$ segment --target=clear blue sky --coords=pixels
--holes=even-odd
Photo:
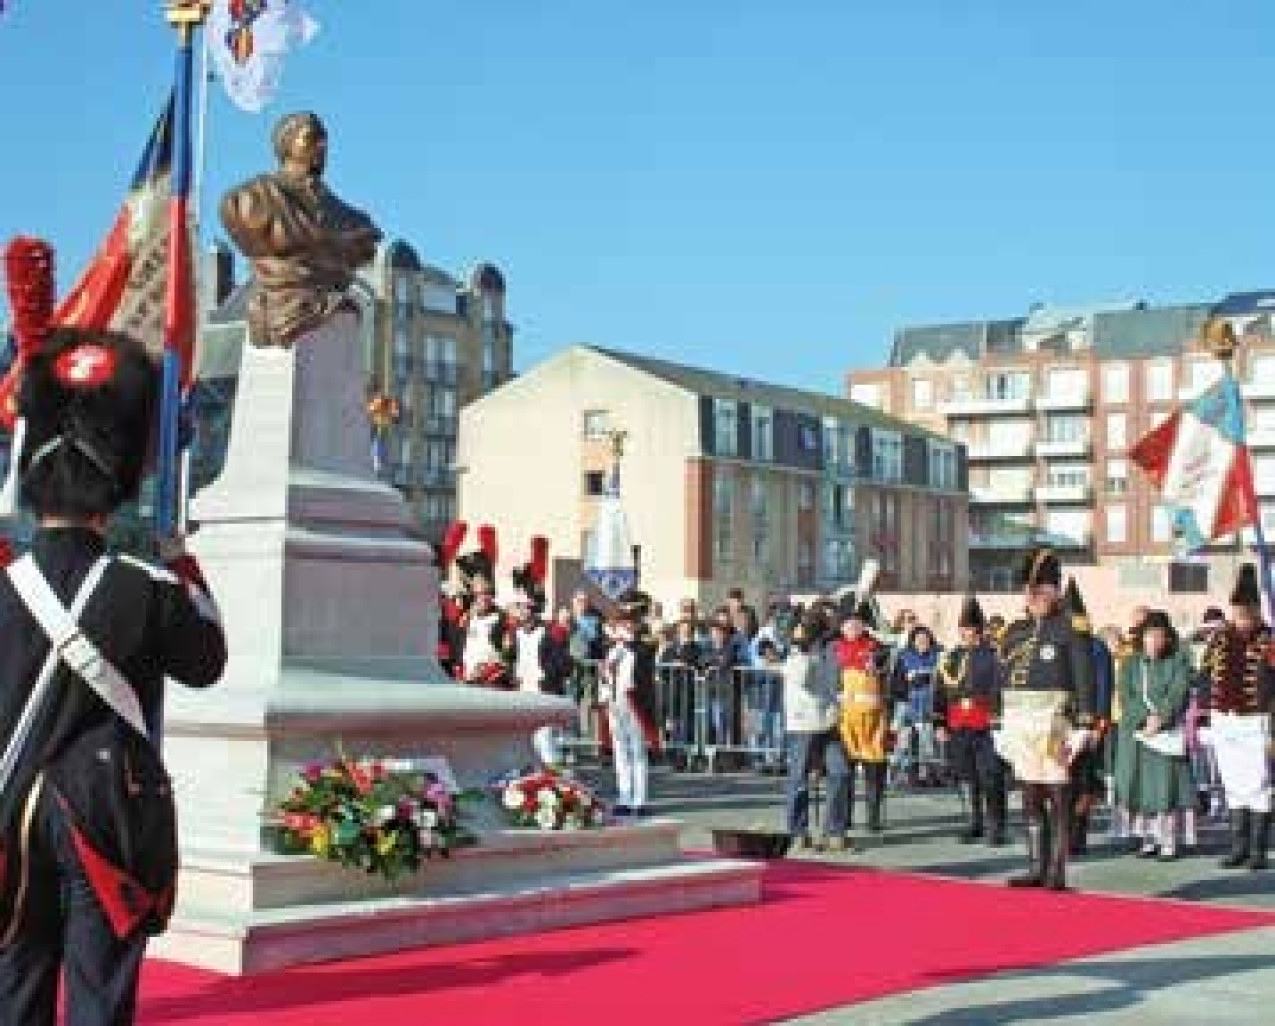
[[[269,165],[268,128],[277,113],[302,105],[320,110],[333,132],[332,184],[433,261],[455,270],[491,258],[507,271],[520,368],[569,343],[593,342],[832,391],[848,366],[881,363],[899,324],[1022,313],[1032,301],[1071,303],[1127,297],[1184,302],[1275,283],[1272,138],[1275,2],[1260,0],[310,0],[324,32],[290,63],[281,100],[264,118],[242,114],[216,96],[210,130],[209,195]],[[59,247],[64,288],[104,233],[171,76],[170,37],[152,0],[10,0],[0,20],[0,233],[41,232]]]

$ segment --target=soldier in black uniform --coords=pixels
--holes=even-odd
[[[1064,607],[1071,619],[1073,628],[1083,639],[1089,650],[1093,671],[1093,727],[1096,743],[1075,754],[1071,766],[1072,800],[1071,858],[1079,858],[1087,853],[1091,810],[1105,796],[1105,783],[1102,775],[1101,746],[1102,732],[1110,715],[1111,697],[1114,684],[1112,658],[1104,642],[1093,634],[1086,607],[1074,578],[1069,578],[1064,596]]]
[[[1008,881],[1013,886],[1066,890],[1065,874],[1071,838],[1070,765],[1073,756],[1091,741],[1088,733],[1094,714],[1093,660],[1088,638],[1077,634],[1061,603],[1061,565],[1049,549],[1037,549],[1025,562],[1022,578],[1028,615],[1007,628],[1001,654],[1004,725],[1001,749],[1023,786],[1024,813],[1027,821],[1029,872]]]
[[[947,654],[940,666],[940,685],[936,694],[935,716],[940,732],[948,735],[952,762],[957,774],[967,785],[969,796],[969,824],[959,839],[964,843],[971,843],[986,836],[991,847],[1003,846],[1006,839],[1007,801],[1004,765],[994,748],[991,729],[1001,712],[1001,683],[996,649],[986,639],[984,613],[973,595],[966,599],[959,618],[960,644]]]
[[[0,798],[0,1025],[41,1026],[55,1022],[59,971],[65,972],[66,1021],[73,1026],[119,1026],[133,1022],[138,973],[148,937],[163,930],[171,910],[177,865],[175,813],[171,788],[156,745],[165,677],[197,688],[212,685],[222,673],[227,650],[216,612],[193,559],[171,544],[169,569],[106,555],[105,530],[112,512],[138,493],[154,419],[156,370],[139,346],[120,336],[60,332],[27,364],[18,402],[27,431],[17,459],[22,500],[39,522],[30,553],[0,573],[0,746],[6,754]],[[36,612],[53,621],[52,607],[81,607],[64,628],[71,636],[54,650]]]

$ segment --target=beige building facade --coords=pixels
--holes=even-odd
[[[758,603],[773,595],[826,591],[853,581],[866,554],[878,556],[883,564],[883,585],[906,591],[964,587],[967,571],[963,450],[946,439],[837,397],[783,388],[639,356],[589,347],[567,349],[463,409],[460,421],[459,516],[472,526],[490,522],[500,531],[502,582],[526,556],[533,535],[549,537],[554,575],[549,592],[560,601],[578,584],[592,548],[596,514],[611,462],[610,431],[628,432],[621,472],[621,498],[627,516],[642,586],[667,604],[687,596],[717,604],[736,585]]]
[[[1275,528],[1275,350],[1270,309],[1275,309],[1275,296],[1240,293],[1217,304],[1164,307],[1128,304],[1073,311],[1038,309],[1025,318],[905,329],[897,334],[888,368],[850,372],[846,386],[851,397],[892,415],[950,435],[968,446],[972,584],[982,592],[1014,589],[1014,562],[1034,543],[1051,543],[1072,564],[1111,571],[1093,578],[1125,590],[1191,596],[1227,589],[1242,550],[1233,540],[1188,559],[1178,559],[1169,514],[1128,451],[1179,404],[1197,396],[1220,377],[1223,368],[1197,344],[1202,324],[1215,311],[1229,318],[1245,341],[1235,367],[1245,392],[1256,482],[1267,532]]]

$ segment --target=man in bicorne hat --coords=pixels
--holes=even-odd
[[[969,794],[969,824],[959,839],[964,843],[971,843],[986,836],[989,845],[1000,848],[1006,841],[1007,800],[1004,766],[994,747],[991,729],[1001,710],[1001,684],[996,650],[986,637],[984,615],[976,596],[970,595],[966,599],[959,617],[960,644],[949,652],[940,665],[941,686],[936,693],[935,715],[940,730],[948,733],[954,770],[966,784]]]
[[[998,748],[1023,786],[1024,813],[1027,820],[1029,872],[1008,881],[1013,886],[1066,890],[1066,869],[1071,839],[1071,761],[1092,740],[1088,732],[1094,713],[1093,660],[1087,638],[1077,633],[1061,604],[1061,565],[1052,551],[1042,548],[1033,551],[1025,562],[1022,577],[1027,615],[1007,628],[1001,650],[1003,722]]]
[[[1209,682],[1210,734],[1230,814],[1231,850],[1221,863],[1224,868],[1266,869],[1272,808],[1271,756],[1272,718],[1275,712],[1275,643],[1261,615],[1261,598],[1253,564],[1244,564],[1231,597],[1231,621],[1210,638],[1202,663]]]

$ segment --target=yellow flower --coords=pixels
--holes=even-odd
[[[315,830],[310,839],[310,845],[312,850],[315,855],[322,858],[326,855],[330,848],[331,844],[331,837],[329,829],[326,825],[320,825]]]
[[[396,837],[394,833],[388,832],[381,835],[376,845],[378,853],[383,857],[387,857],[394,850],[396,842]]]

